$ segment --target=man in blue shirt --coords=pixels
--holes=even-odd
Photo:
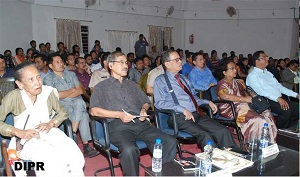
[[[6,64],[4,56],[0,54],[0,78],[14,77],[14,70],[10,68],[6,68]]]
[[[276,122],[277,128],[287,128],[294,125],[298,125],[299,119],[299,104],[291,101],[286,100],[282,97],[282,93],[288,96],[295,97],[299,99],[299,94],[293,91],[282,86],[275,78],[272,73],[271,73],[265,68],[268,66],[268,62],[269,58],[263,51],[258,51],[253,54],[252,60],[253,59],[254,68],[248,75],[246,80],[246,84],[254,89],[257,94],[263,96],[267,98],[271,106],[271,111],[278,114],[278,118]]]
[[[166,72],[165,73],[169,81],[172,88],[171,90],[168,88],[166,79],[164,74],[157,77],[154,82],[154,96],[155,104],[154,104],[157,109],[171,109],[176,112],[176,116],[177,124],[179,129],[188,133],[197,138],[198,144],[203,148],[208,140],[213,140],[213,146],[221,148],[226,147],[236,147],[235,143],[232,136],[227,128],[207,116],[202,116],[198,114],[202,113],[197,109],[199,105],[208,104],[212,109],[215,114],[217,111],[217,106],[212,102],[207,100],[203,100],[196,96],[196,93],[188,79],[178,73],[182,68],[181,61],[179,56],[177,52],[173,50],[168,50],[162,53],[162,63],[164,68]],[[168,125],[173,126],[172,120],[169,118]],[[176,95],[175,98],[171,95],[172,92]],[[178,100],[178,104],[176,104],[176,99]]]
[[[203,54],[199,53],[195,53],[192,58],[192,61],[195,66],[189,74],[188,77],[192,84],[195,89],[203,92],[203,98],[206,99],[211,100],[212,98],[211,99],[210,89],[214,90],[215,92],[216,87],[213,86],[217,85],[217,81],[214,77],[211,71],[206,67],[205,62],[206,62],[204,58],[203,59]]]
[[[47,64],[47,60],[48,60],[47,56],[42,54],[37,54],[39,55],[34,56],[34,61],[38,69],[42,79],[43,81],[43,77],[44,78],[49,74],[52,72],[48,67]]]
[[[186,58],[187,62],[183,65],[181,72],[182,75],[187,76],[188,76],[188,75],[194,67],[192,60],[192,53],[188,52],[186,54]]]
[[[147,41],[143,34],[141,34],[139,35],[139,39],[140,40],[136,41],[134,48],[135,48],[135,53],[136,57],[142,57],[145,53],[146,55],[146,46],[148,46],[148,42]]]

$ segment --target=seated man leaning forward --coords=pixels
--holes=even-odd
[[[90,147],[88,141],[91,141],[91,136],[89,124],[89,116],[86,110],[86,104],[81,96],[83,93],[83,88],[74,72],[69,71],[64,68],[64,64],[60,56],[55,55],[49,58],[48,63],[49,67],[51,68],[53,72],[47,75],[43,80],[44,84],[50,86],[55,87],[58,91],[59,96],[60,100],[59,101],[69,113],[69,119],[71,119],[73,132],[76,133],[79,128],[81,138],[83,143],[84,156],[90,158],[98,155],[99,152]]]
[[[19,89],[16,89],[7,94],[2,101],[2,105],[0,107],[0,134],[6,136],[13,137],[10,143],[9,149],[16,149],[16,138],[20,138],[23,146],[22,150],[18,154],[21,159],[26,160],[30,160],[34,162],[44,162],[44,171],[36,171],[36,176],[84,176],[83,172],[84,160],[82,153],[74,141],[57,128],[68,116],[68,115],[64,108],[58,103],[57,91],[55,88],[48,86],[43,86],[41,77],[38,70],[34,64],[22,63],[15,67],[15,79]],[[3,122],[9,113],[14,114],[14,127]],[[54,110],[56,115],[52,120],[50,117]]]
[[[163,147],[163,163],[171,161],[176,157],[176,149],[177,141],[173,137],[162,132],[150,124],[146,119],[147,114],[146,112],[149,108],[149,100],[142,90],[134,82],[127,79],[126,77],[128,69],[127,59],[123,53],[119,52],[114,52],[108,56],[108,65],[111,71],[111,77],[99,83],[95,86],[91,97],[90,110],[91,115],[100,117],[101,118],[106,118],[109,123],[109,134],[111,143],[118,147],[120,151],[119,157],[123,172],[124,175],[129,176],[139,176],[139,158],[140,152],[135,143],[136,140],[141,140],[145,142],[152,153],[156,138],[161,138]],[[136,118],[137,114],[142,117]]]
[[[157,77],[154,82],[154,96],[155,104],[154,104],[157,109],[173,109],[176,113],[176,117],[178,128],[188,133],[197,138],[198,145],[203,149],[203,148],[208,140],[212,140],[213,144],[213,147],[217,147],[221,148],[226,147],[237,147],[232,136],[227,128],[207,116],[201,116],[201,110],[197,107],[202,104],[209,104],[215,114],[217,111],[217,106],[212,102],[207,100],[203,100],[198,97],[190,82],[187,78],[182,75],[177,73],[182,69],[181,61],[177,52],[173,50],[166,50],[162,55],[162,62],[163,66],[166,71],[165,73]],[[173,127],[172,119],[169,119],[168,124]],[[169,80],[171,88],[169,89],[167,83],[166,78]],[[175,94],[172,97],[172,92]]]

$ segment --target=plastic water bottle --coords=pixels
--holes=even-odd
[[[263,129],[262,127],[262,132],[260,140],[260,149],[267,147],[269,144],[269,132],[268,123],[265,123]]]
[[[212,142],[210,139],[208,142],[207,140],[207,144],[204,147],[204,157],[201,162],[201,172],[205,177],[206,175],[211,173],[212,165],[212,159],[213,151]]]
[[[209,155],[210,159],[212,159],[213,153],[212,141],[210,140],[208,140],[206,145],[204,147],[204,152]]]
[[[152,171],[155,172],[161,172],[162,168],[162,148],[161,139],[157,138],[156,141],[155,145],[154,146],[153,154],[152,163]]]

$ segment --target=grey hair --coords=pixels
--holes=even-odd
[[[124,53],[118,51],[114,51],[116,52],[113,52],[110,54],[109,55],[107,58],[108,63],[109,63],[116,60],[117,57],[121,56],[125,56],[126,57]]]
[[[20,64],[15,67],[14,72],[14,76],[15,80],[17,80],[21,82],[22,74],[23,69],[30,66],[33,66],[37,69],[36,65],[33,63],[24,62]]]

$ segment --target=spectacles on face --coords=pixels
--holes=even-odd
[[[169,60],[166,62],[176,61],[177,62],[181,61],[181,58],[176,58],[174,59]]]
[[[122,65],[126,64],[127,66],[128,62],[129,61],[119,61],[115,60],[117,61],[112,61],[110,62],[115,62],[121,64]]]

